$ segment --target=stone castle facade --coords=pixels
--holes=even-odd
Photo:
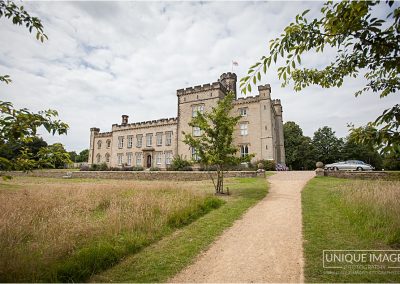
[[[183,142],[184,136],[182,132],[191,133],[195,136],[201,134],[199,129],[190,127],[188,123],[198,112],[207,112],[217,105],[218,101],[230,91],[234,92],[236,97],[232,114],[242,116],[234,133],[234,143],[238,148],[238,155],[256,154],[252,161],[264,159],[269,160],[274,160],[278,163],[285,164],[285,156],[282,114],[282,107],[279,99],[271,100],[271,88],[269,84],[258,87],[259,95],[251,97],[238,98],[236,91],[237,78],[236,74],[228,72],[221,75],[219,80],[213,83],[177,90],[178,104],[177,117],[142,122],[128,123],[128,116],[123,114],[121,124],[113,124],[111,132],[105,132],[101,133],[99,128],[90,128],[90,137],[89,164],[95,164],[106,163],[109,167],[140,166],[146,168],[155,167],[166,169],[171,162],[174,156],[179,155],[186,159],[195,161],[197,157],[193,150]]]

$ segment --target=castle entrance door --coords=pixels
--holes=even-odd
[[[147,157],[146,167],[149,168],[153,167],[152,166],[152,158],[151,154],[148,154]]]

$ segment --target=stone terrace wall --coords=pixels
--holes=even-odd
[[[67,175],[67,173],[73,178],[87,178],[120,179],[145,180],[165,180],[188,181],[193,181],[206,180],[210,178],[208,172],[193,172],[161,171],[85,171],[76,171],[68,172],[64,170],[62,171],[58,171],[54,170],[50,171],[39,170],[27,173],[21,172],[10,172],[5,174],[13,176],[21,176],[42,177],[61,178]],[[254,171],[232,171],[226,173],[224,177],[256,177],[259,175]],[[260,176],[264,176],[263,172]],[[214,177],[215,173],[213,173]]]
[[[393,179],[394,177],[391,173],[387,172],[368,172],[344,171],[325,171],[324,175],[326,176],[342,178],[353,179],[369,179],[367,180],[376,179],[385,179],[385,180],[389,179]]]

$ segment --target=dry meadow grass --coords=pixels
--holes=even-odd
[[[0,280],[5,281],[29,281],[42,280],[42,274],[48,267],[72,254],[78,249],[96,240],[115,238],[129,232],[140,232],[146,235],[156,234],[177,214],[196,208],[201,205],[212,190],[209,182],[172,182],[164,181],[160,182],[111,180],[70,180],[17,177],[10,181],[0,183]]]
[[[373,237],[378,237],[385,240],[385,242],[396,248],[400,248],[400,181],[394,181],[376,180],[372,181],[364,180],[350,180],[338,187],[343,199],[353,211],[358,214],[352,214],[358,216],[359,222],[364,224],[366,235]],[[380,236],[375,236],[376,233]]]

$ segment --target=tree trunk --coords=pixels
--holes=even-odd
[[[222,167],[218,166],[217,169],[217,178],[216,187],[216,191],[217,195],[219,193],[223,193],[223,171]]]

